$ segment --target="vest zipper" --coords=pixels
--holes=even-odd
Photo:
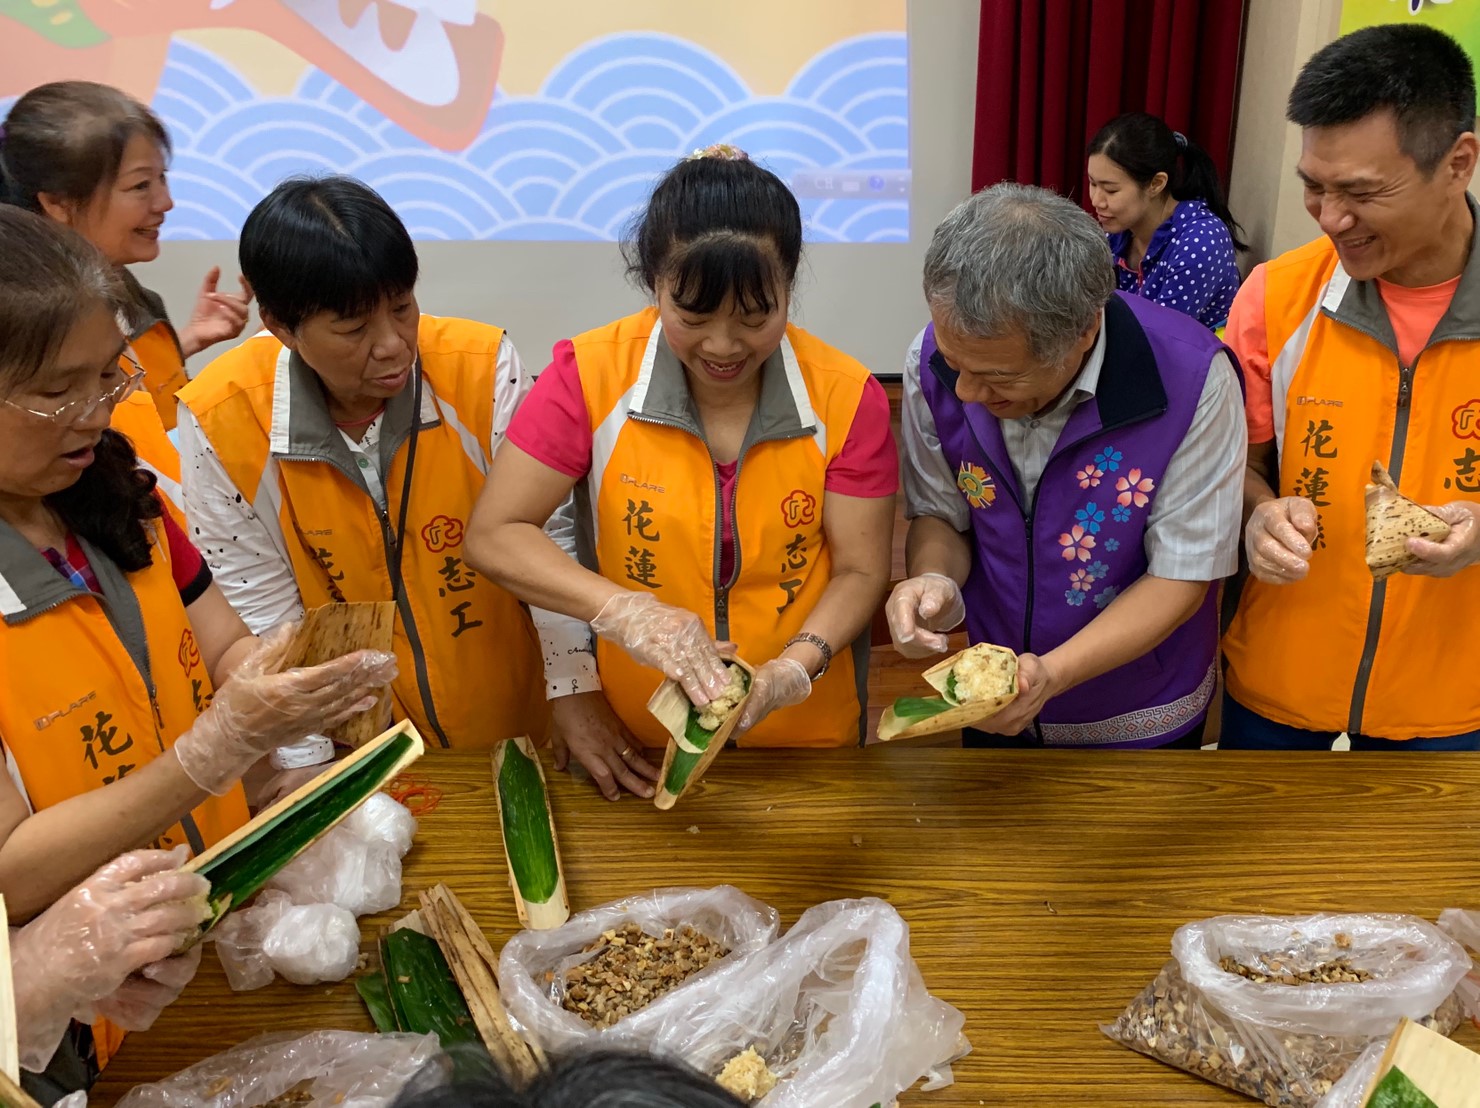
[[[1026,559],[1028,570],[1028,583],[1026,600],[1023,637],[1025,652],[1032,653],[1031,634],[1036,592],[1036,560],[1034,556],[1034,541],[1036,529],[1036,509],[1047,468],[1045,464],[1045,473],[1041,474],[1033,492],[1028,511],[1024,516],[1026,551]],[[1041,745],[1044,741],[1040,718],[1036,715],[1033,721],[1033,733]]]
[[[404,588],[399,581],[392,581],[393,600],[401,617],[413,658],[419,692],[428,722],[439,744],[445,749],[451,748],[438,719],[432,696],[420,634]],[[388,572],[393,560],[395,536],[387,510],[382,509],[371,497],[382,529],[383,548]],[[311,461],[329,464],[363,488],[363,479],[340,464],[333,458],[321,455],[294,453],[281,460]]]
[[[1360,734],[1365,710],[1365,702],[1381,630],[1387,582],[1385,578],[1374,581],[1368,616],[1366,633],[1354,683],[1347,727],[1348,735]],[[1400,384],[1388,470],[1395,484],[1400,479],[1411,412],[1411,399],[1415,381],[1416,367],[1422,350],[1410,366],[1403,366],[1399,360]]]
[[[445,749],[451,747],[440,724],[431,692],[425,658],[420,635],[404,584],[404,569],[402,579],[391,582],[393,595],[412,653],[419,692],[428,722],[440,745]],[[389,515],[376,504],[377,516],[381,524],[387,569],[391,564],[395,539]]]

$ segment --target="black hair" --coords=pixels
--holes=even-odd
[[[1163,120],[1150,114],[1137,112],[1121,115],[1100,128],[1089,144],[1087,155],[1101,154],[1120,167],[1144,189],[1160,173],[1166,174],[1170,193],[1177,201],[1200,199],[1227,227],[1235,249],[1248,250],[1247,244],[1241,240],[1242,229],[1230,212],[1217,169],[1208,153],[1186,136],[1172,130]]]
[[[1473,65],[1462,47],[1452,37],[1422,23],[1382,24],[1357,30],[1328,44],[1310,58],[1298,75],[1287,100],[1287,120],[1302,127],[1327,127],[1353,123],[1381,110],[1393,112],[1401,148],[1427,176],[1432,174],[1460,136],[1475,129],[1476,95]]]
[[[458,1056],[456,1072],[463,1075],[454,1085],[403,1094],[393,1108],[743,1108],[743,1102],[700,1073],[684,1065],[643,1053],[604,1050],[584,1053],[561,1060],[522,1091],[516,1090],[487,1065],[468,1065],[468,1056]]]
[[[345,318],[368,314],[385,300],[410,294],[418,280],[419,266],[415,246],[404,224],[385,200],[365,184],[348,176],[293,177],[277,185],[252,211],[243,225],[239,245],[239,268],[255,294],[262,314],[292,332],[307,319],[324,311]]]
[[[129,327],[132,300],[116,268],[90,243],[61,224],[16,207],[0,206],[0,395],[8,396],[49,373],[67,336],[88,312],[103,308],[121,320],[120,341]],[[45,498],[73,532],[90,541],[125,571],[132,572],[152,564],[149,521],[160,517],[163,509],[155,493],[155,475],[138,467],[138,457],[126,436],[107,428],[94,451],[94,460],[73,485]]]
[[[729,297],[742,313],[771,313],[792,289],[802,250],[801,210],[793,194],[776,175],[742,156],[710,156],[687,158],[667,172],[654,189],[647,208],[634,223],[623,246],[629,277],[655,295],[661,282],[667,282],[674,303],[683,310],[702,315],[717,311]]]
[[[140,134],[156,141],[168,161],[171,150],[169,135],[160,120],[148,107],[114,87],[87,81],[62,81],[37,86],[16,100],[4,122],[4,140],[0,147],[0,200],[41,213],[40,193],[51,194],[63,200],[83,205],[116,179],[128,141]]]

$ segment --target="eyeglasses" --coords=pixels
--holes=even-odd
[[[94,414],[102,406],[114,406],[136,391],[144,383],[145,371],[131,351],[125,350],[119,359],[133,367],[123,380],[97,395],[67,402],[49,412],[26,407],[7,399],[0,401],[8,406],[49,422],[75,424]]]

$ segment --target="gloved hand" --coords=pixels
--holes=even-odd
[[[593,632],[620,646],[641,664],[657,669],[680,684],[692,703],[701,708],[724,692],[729,682],[728,674],[714,641],[701,619],[689,611],[661,603],[647,593],[624,592],[613,596],[590,624]]]
[[[74,1018],[90,1023],[104,1017],[127,1031],[147,1031],[166,1007],[176,999],[193,978],[200,963],[203,946],[197,943],[186,953],[144,966],[139,972],[128,977],[118,989],[95,1002],[90,1009],[74,1013]]]
[[[963,623],[966,613],[964,599],[959,586],[949,577],[936,573],[926,573],[903,581],[895,586],[886,605],[886,616],[894,646],[905,658],[922,658],[934,653],[943,653],[949,647],[946,633]]]
[[[801,703],[809,696],[812,689],[812,680],[805,667],[794,658],[778,658],[765,662],[754,673],[750,695],[733,734],[743,733],[760,722],[774,710]]]
[[[138,850],[124,855],[102,868],[13,935],[11,941],[22,1066],[37,1073],[45,1069],[72,1018],[90,1015],[95,1002],[117,992],[135,971],[170,958],[197,930],[210,913],[204,899],[210,884],[200,876],[178,870],[189,854],[182,846],[173,851]]]
[[[270,632],[215,693],[212,704],[172,746],[184,771],[197,786],[216,795],[224,795],[257,759],[275,747],[300,740],[306,734],[323,732],[376,705],[378,691],[394,680],[398,673],[395,656],[379,651],[361,650],[315,667],[281,670],[295,627],[287,624]]]
[[[1319,525],[1318,514],[1314,503],[1306,498],[1291,496],[1266,501],[1253,510],[1245,527],[1245,546],[1249,567],[1253,576],[1266,583],[1280,585],[1302,580],[1307,576]]]

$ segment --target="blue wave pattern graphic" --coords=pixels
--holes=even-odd
[[[587,44],[562,61],[536,96],[496,96],[478,136],[464,152],[443,152],[417,139],[318,70],[309,72],[291,97],[260,98],[233,68],[197,45],[174,41],[153,105],[170,130],[176,148],[170,174],[176,206],[164,226],[166,238],[205,240],[234,239],[252,206],[285,175],[343,172],[365,180],[393,204],[417,239],[429,240],[615,240],[647,196],[656,177],[692,150],[720,141],[737,144],[785,180],[806,170],[872,172],[908,169],[907,47],[902,32],[847,39],[812,59],[780,97],[756,97],[721,58],[681,38],[645,33],[610,36]],[[808,241],[869,242],[908,240],[908,201],[903,198],[802,199]]]

